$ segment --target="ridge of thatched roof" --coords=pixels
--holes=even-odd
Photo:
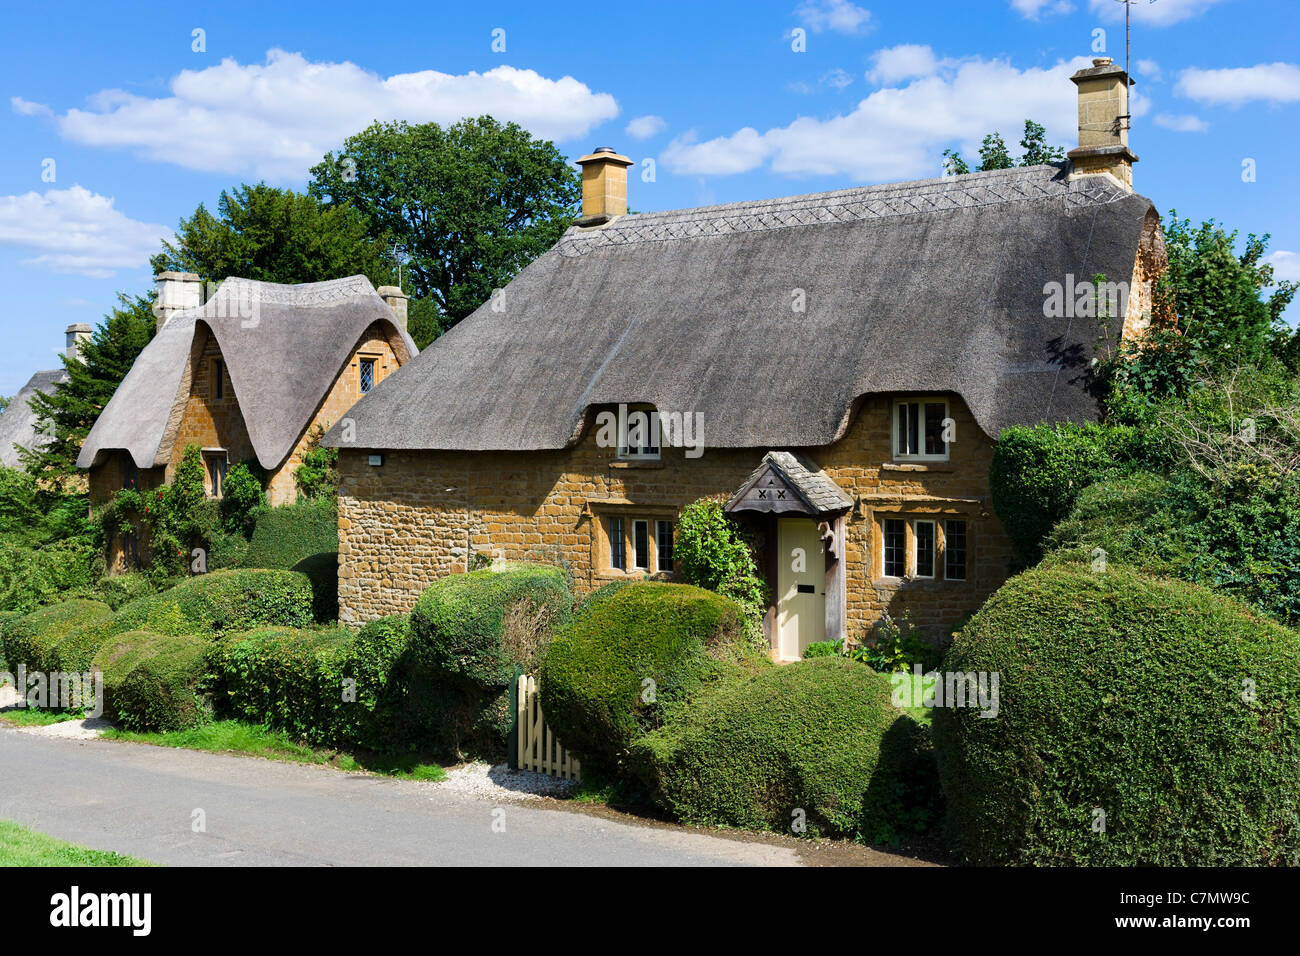
[[[81,450],[77,466],[89,468],[114,448],[128,451],[140,469],[164,464],[169,450],[165,443],[175,410],[187,400],[192,346],[200,323],[210,329],[220,347],[258,462],[268,470],[278,467],[292,451],[367,328],[375,322],[385,323],[407,351],[403,361],[417,353],[414,344],[364,275],[292,285],[227,278],[205,305],[174,314],[139,356],[94,425]]]
[[[22,463],[17,450],[19,446],[30,450],[47,445],[50,439],[37,430],[38,417],[28,404],[38,391],[50,394],[57,385],[68,381],[66,369],[58,369],[37,371],[11,400],[9,405],[0,415],[0,465],[12,468],[21,467]]]
[[[844,433],[859,398],[870,393],[957,393],[991,437],[1010,424],[1095,418],[1097,405],[1089,393],[1089,363],[1098,333],[1094,320],[1045,317],[1044,285],[1104,273],[1113,281],[1130,281],[1152,204],[1102,177],[1069,178],[1064,164],[623,217],[597,228],[572,228],[503,290],[390,377],[354,412],[355,447],[378,449],[519,450],[562,448],[577,440],[594,406],[645,402],[664,413],[700,413],[705,447],[804,448],[826,445]],[[343,444],[336,429],[324,443]]]

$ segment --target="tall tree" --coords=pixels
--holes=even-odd
[[[986,171],[1006,169],[1010,168],[1014,165],[1005,142],[1000,133],[992,132],[984,137],[980,150],[981,163],[978,171]]]
[[[1024,133],[1021,141],[1022,155],[1018,165],[1022,167],[1055,163],[1065,159],[1065,151],[1059,147],[1051,147],[1046,144],[1046,131],[1043,126],[1027,118],[1024,125]]]
[[[70,476],[77,474],[76,459],[86,435],[141,351],[154,335],[156,323],[152,310],[153,295],[131,297],[119,292],[119,305],[110,312],[89,339],[83,342],[79,358],[60,357],[70,378],[49,393],[38,391],[28,403],[38,417],[37,430],[51,439],[45,447],[19,450],[26,470],[55,490],[63,491]]]
[[[232,276],[279,283],[313,282],[363,273],[377,286],[392,281],[394,267],[387,246],[375,240],[365,216],[345,202],[326,206],[310,195],[260,184],[244,184],[221,193],[215,216],[201,203],[193,215],[180,221],[176,244],[163,242],[164,250],[150,259],[155,272],[169,270],[194,272],[205,280],[217,282]]]
[[[1047,146],[1045,127],[1027,118],[1024,123],[1024,133],[1020,144],[1022,152],[1019,162],[1013,161],[1003,137],[997,132],[991,132],[984,137],[980,150],[981,163],[976,171],[987,171],[1062,162],[1066,157],[1063,148]],[[946,149],[943,153],[945,175],[959,175],[971,172],[969,166],[958,150]]]
[[[411,295],[435,301],[446,328],[465,317],[556,241],[573,220],[580,195],[580,179],[552,142],[536,139],[515,123],[503,125],[488,115],[441,127],[436,124],[378,123],[347,139],[341,152],[328,154],[311,171],[310,193],[332,205],[350,202],[369,219],[372,239],[396,246],[405,260]]]

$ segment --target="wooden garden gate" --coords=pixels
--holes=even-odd
[[[541,709],[536,680],[532,675],[519,675],[517,687],[517,751],[519,768],[542,773],[562,779],[580,780],[580,763],[566,751],[546,724]]]

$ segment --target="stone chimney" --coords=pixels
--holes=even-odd
[[[632,160],[609,147],[597,147],[591,154],[581,157],[577,162],[582,168],[582,216],[576,221],[579,226],[593,226],[603,224],[627,213],[627,168],[634,164]]]
[[[202,284],[198,275],[186,272],[167,272],[157,273],[155,280],[157,299],[153,307],[157,322],[157,328],[160,332],[169,318],[177,312],[202,306]]]
[[[403,331],[407,330],[408,313],[407,309],[409,297],[403,293],[399,286],[382,286],[376,290],[378,295],[386,302],[393,314],[397,324]]]
[[[1067,154],[1073,165],[1071,178],[1094,175],[1107,175],[1132,192],[1132,166],[1139,158],[1129,150],[1128,136],[1131,119],[1129,107],[1129,79],[1126,71],[1107,57],[1093,59],[1093,67],[1078,71],[1070,78],[1078,86],[1078,116],[1079,146]]]
[[[92,330],[90,325],[82,323],[68,325],[65,331],[65,354],[68,359],[80,359],[82,344],[91,337]]]

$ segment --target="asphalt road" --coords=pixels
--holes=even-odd
[[[663,827],[641,826],[584,814],[544,809],[439,791],[437,784],[342,773],[328,768],[110,741],[59,739],[0,726],[0,817],[59,838],[168,865],[237,866],[310,865],[488,865],[583,866],[799,865],[795,849]],[[205,829],[195,833],[196,811],[201,811]]]

